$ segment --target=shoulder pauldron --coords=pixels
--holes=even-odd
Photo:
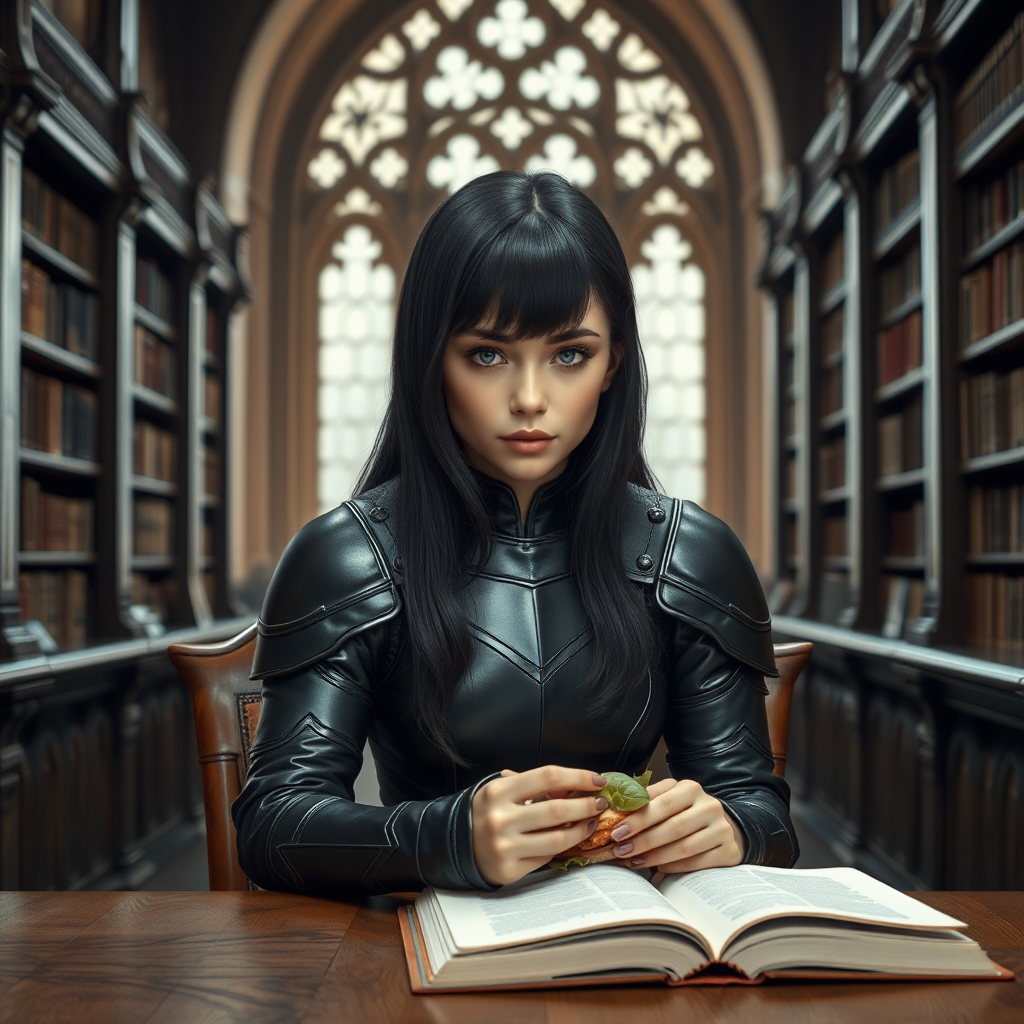
[[[677,501],[632,485],[624,539],[626,572],[632,579],[652,586],[658,606],[666,613],[683,620],[712,636],[724,651],[765,675],[776,676],[770,617],[761,584],[742,544],[728,525],[690,501]]]
[[[258,635],[251,679],[265,679],[294,672],[332,653],[351,637],[396,615],[401,605],[387,559],[367,516],[379,506],[365,500],[370,495],[345,503],[305,525],[289,543],[272,577],[258,622]]]

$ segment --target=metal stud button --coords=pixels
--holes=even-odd
[[[642,554],[636,558],[636,567],[643,572],[649,572],[653,567],[653,560],[648,554]]]
[[[395,569],[399,572],[403,570],[404,563],[403,562],[402,557],[399,555],[393,559],[393,564]]]
[[[380,506],[373,506],[369,513],[371,519],[375,522],[382,523],[388,519],[390,513],[386,507]]]
[[[664,522],[666,515],[665,511],[660,507],[652,507],[647,510],[647,517],[651,523],[657,524]]]

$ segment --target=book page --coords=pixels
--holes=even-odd
[[[506,947],[604,927],[646,923],[665,924],[693,932],[667,900],[645,879],[628,869],[607,865],[596,865],[566,873],[549,872],[505,887],[493,893],[434,891],[434,896],[459,953]]]
[[[709,869],[688,874],[667,876],[659,885],[659,889],[684,918],[694,922],[704,934],[714,957],[718,958],[731,939],[755,922],[786,916],[809,916],[866,922],[901,928],[963,928],[963,923],[916,900],[853,868],[802,870],[740,865],[735,867]]]

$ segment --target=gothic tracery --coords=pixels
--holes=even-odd
[[[696,194],[715,193],[717,158],[686,87],[656,43],[636,30],[624,10],[584,0],[435,0],[410,6],[354,58],[315,130],[304,165],[312,203],[324,193],[337,242],[320,274],[320,504],[325,510],[347,497],[373,441],[386,398],[395,279],[402,256],[385,257],[380,234],[387,224],[400,237],[412,238],[438,201],[476,176],[504,167],[554,170],[592,194],[620,230],[628,224],[634,236],[627,244],[636,285],[641,334],[652,383],[646,447],[653,466],[668,493],[701,500],[704,494],[704,271],[694,262],[685,229]]]

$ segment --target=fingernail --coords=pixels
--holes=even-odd
[[[604,776],[596,774],[592,774],[592,782],[595,787],[602,788],[607,784],[607,780]]]
[[[608,808],[609,804],[607,799],[603,797],[598,797],[596,801],[596,807],[598,811],[602,811]]]
[[[626,838],[630,833],[630,827],[628,823],[623,823],[610,833],[613,840],[620,841]]]
[[[597,826],[597,821],[592,819],[588,822],[587,831],[588,835],[593,833]]]
[[[614,852],[618,858],[624,858],[631,853],[634,847],[632,843],[625,843],[615,847]]]
[[[631,858],[630,862],[631,866],[636,867],[640,867],[644,866],[645,862],[645,858],[641,856]]]

